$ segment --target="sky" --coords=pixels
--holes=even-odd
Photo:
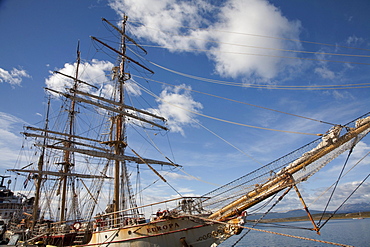
[[[169,143],[165,148],[174,161],[183,166],[184,173],[166,173],[169,183],[183,195],[202,195],[288,153],[317,138],[316,134],[323,134],[332,126],[325,123],[344,124],[370,111],[370,58],[370,2],[366,0],[354,1],[287,1],[243,0],[206,1],[148,0],[67,0],[63,1],[49,0],[26,1],[16,0],[0,0],[0,153],[0,174],[9,174],[6,170],[16,166],[23,141],[21,133],[25,125],[42,125],[45,115],[45,97],[43,86],[61,90],[65,85],[51,71],[57,70],[67,74],[73,73],[78,41],[81,52],[83,73],[80,78],[99,86],[104,94],[110,90],[103,82],[115,61],[113,55],[96,42],[92,41],[90,35],[111,42],[117,37],[109,27],[101,21],[102,16],[116,25],[125,13],[128,17],[127,32],[149,53],[144,56],[143,52],[130,46],[136,52],[134,58],[155,72],[154,74],[129,64],[133,82],[139,82],[154,94],[148,94],[134,83],[127,83],[132,98],[144,97],[151,105],[145,109],[161,113],[168,121],[169,133],[160,135]],[[303,195],[309,203],[338,177],[345,156],[340,156],[322,171],[300,186]],[[343,199],[369,172],[370,158],[366,158],[338,184],[336,198]],[[354,151],[349,163],[353,164],[370,152],[370,139],[366,136]],[[370,187],[369,180],[352,198],[352,203],[369,202]],[[151,191],[151,197],[172,197],[175,192],[165,184],[158,184],[159,191]],[[281,209],[298,208],[296,195],[292,195],[282,204]],[[140,146],[139,141],[133,140],[134,145]],[[323,202],[316,202],[319,210]]]

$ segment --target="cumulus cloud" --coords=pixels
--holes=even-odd
[[[113,67],[113,64],[107,61],[100,61],[95,59],[90,62],[81,63],[79,69],[79,73],[78,78],[83,81],[87,82],[98,87],[102,87],[102,90],[109,91],[109,85],[105,89],[106,78],[106,74],[108,70],[110,72]],[[50,72],[52,74],[47,78],[45,82],[47,87],[59,91],[64,91],[65,88],[73,88],[73,80],[61,75]],[[63,68],[56,70],[62,73],[69,76],[74,76],[75,74],[77,64],[75,62],[74,64],[66,63]],[[92,88],[84,84],[80,84],[83,89],[88,91]]]
[[[189,90],[185,90],[184,88],[191,89],[189,86],[182,85],[174,88],[167,87],[162,91],[158,100],[158,109],[162,116],[168,120],[168,125],[171,131],[180,133],[184,136],[184,132],[183,128],[185,125],[194,124],[195,114],[200,111],[203,107],[201,103],[195,101],[192,97]]]
[[[369,198],[370,188],[370,183],[364,183],[359,187],[357,186],[359,186],[361,182],[359,181],[353,181],[355,182],[350,182],[342,184],[337,187],[333,198],[332,199],[332,205],[331,210],[335,209],[345,200],[350,196],[352,192],[356,191],[350,198],[349,203],[347,200],[347,203],[355,204],[356,203],[368,202]],[[329,192],[325,194],[324,199],[326,196],[326,199],[318,200],[317,204],[319,205],[320,203],[324,204],[327,200],[330,195],[331,190]],[[317,192],[312,198],[316,198],[321,195],[321,192]]]
[[[195,49],[199,52],[204,52],[215,65],[215,72],[224,77],[231,77],[258,78],[267,81],[276,76],[285,68],[293,65],[290,60],[279,58],[284,55],[283,49],[299,49],[301,44],[297,41],[286,41],[289,40],[298,40],[301,24],[297,21],[291,21],[282,15],[280,10],[265,0],[227,0],[220,6],[216,6],[205,0],[188,1],[168,0],[111,0],[110,5],[120,16],[124,13],[129,16],[130,21],[143,23],[135,27],[135,36],[162,45],[173,51],[177,49]],[[276,37],[278,38],[269,38],[265,36]],[[193,29],[183,28],[189,26]]]
[[[147,109],[150,111],[156,113],[160,112],[160,115],[166,119],[168,126],[171,131],[181,133],[183,136],[185,133],[183,128],[187,125],[191,125],[194,124],[195,118],[197,113],[203,108],[202,104],[194,100],[190,92],[191,86],[182,85],[173,88],[169,87],[164,88],[157,100],[158,104],[158,109]]]
[[[114,65],[108,61],[103,61],[94,59],[90,62],[85,62],[80,64],[79,71],[78,79],[83,81],[98,88],[98,91],[92,87],[82,83],[79,84],[79,89],[88,92],[98,94],[101,96],[108,96],[112,95],[114,90],[114,86],[112,83]],[[58,91],[63,92],[67,88],[72,88],[74,83],[72,79],[56,73],[50,71],[51,74],[45,81],[47,87]],[[76,72],[76,68],[77,64],[66,63],[63,68],[55,70],[66,75],[74,77]],[[128,79],[125,83],[127,92],[135,96],[140,96],[141,92],[140,88],[135,83]]]
[[[195,113],[202,109],[202,105],[194,100],[191,95],[189,90],[191,88],[181,84],[180,86],[173,88],[168,87],[164,88],[160,95],[160,99],[157,99],[158,103],[158,109],[150,109],[148,110],[154,113],[158,113],[168,121],[167,124],[171,131],[180,133],[184,135],[183,127],[194,123]],[[115,66],[111,63],[106,61],[93,60],[90,62],[81,63],[79,69],[80,72],[78,77],[79,79],[99,88],[98,90],[81,83],[79,89],[90,93],[108,97],[114,94],[114,86],[108,75],[112,75],[112,68]],[[48,88],[50,88],[62,92],[67,88],[73,88],[73,80],[62,75],[53,73],[45,82]],[[124,88],[133,96],[140,96],[142,93],[140,88],[133,78],[125,82],[126,87]],[[72,64],[66,63],[63,68],[62,68],[57,71],[70,76],[74,76],[77,64]]]
[[[31,76],[24,70],[14,68],[10,71],[5,70],[1,68],[0,69],[0,81],[1,83],[6,82],[14,86],[15,85],[20,85],[22,81],[22,78],[30,78]]]

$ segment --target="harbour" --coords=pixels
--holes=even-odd
[[[321,236],[312,231],[306,231],[302,236],[302,231],[298,229],[294,229],[291,227],[310,227],[311,223],[312,222],[306,221],[284,222],[283,225],[288,227],[267,226],[265,227],[258,225],[258,229],[275,232],[307,237],[308,238],[314,238],[320,241],[326,241],[338,243],[345,245],[362,247],[363,246],[368,246],[370,242],[370,236],[367,231],[370,227],[370,218],[364,218],[363,220],[343,219],[338,219],[330,221],[321,231]],[[334,246],[320,242],[316,242],[300,239],[287,237],[255,231],[251,231],[247,236],[240,241],[236,246],[284,246],[288,247],[305,246]],[[238,240],[239,236],[233,236],[218,246],[223,247],[231,247]]]

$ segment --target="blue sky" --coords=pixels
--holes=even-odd
[[[97,75],[109,64],[102,62],[110,58],[100,50],[101,46],[91,40],[90,36],[112,41],[115,37],[102,23],[101,16],[117,24],[124,11],[129,18],[128,30],[131,36],[149,52],[144,58],[134,57],[156,72],[146,81],[141,79],[146,73],[132,66],[131,71],[134,80],[141,83],[162,99],[162,104],[150,95],[142,94],[153,108],[160,109],[161,113],[169,119],[168,123],[172,131],[167,135],[162,133],[167,143],[163,149],[178,163],[184,166],[184,170],[200,180],[185,177],[184,173],[168,174],[170,183],[185,195],[201,195],[257,168],[317,138],[313,134],[324,133],[332,126],[313,121],[203,94],[210,94],[246,103],[336,124],[343,124],[370,111],[369,67],[370,63],[370,1],[259,1],[255,0],[203,1],[147,0],[117,1],[68,0],[64,1],[46,0],[35,1],[1,0],[0,5],[0,29],[2,33],[0,40],[0,127],[1,175],[6,169],[15,167],[23,138],[20,134],[24,125],[42,123],[45,110],[45,97],[42,87],[48,86],[58,88],[60,84],[49,71],[58,70],[69,71],[76,58],[76,47],[79,39],[84,67]],[[335,163],[300,187],[310,200],[319,189],[329,185],[338,174],[338,167],[344,162],[341,156]],[[341,188],[348,188],[368,174],[370,161],[368,157],[344,180]],[[355,154],[358,160],[369,151],[369,137],[365,137]],[[370,186],[366,184],[354,202],[368,201]],[[173,196],[173,192],[162,183],[159,188],[166,191],[155,196]],[[156,81],[184,87],[193,91],[170,87]],[[360,84],[353,88],[340,88],[350,84]],[[311,86],[329,86],[314,91]],[[86,63],[91,59],[99,59],[94,63]],[[282,89],[281,85],[295,88]],[[181,108],[172,106],[181,104]]]

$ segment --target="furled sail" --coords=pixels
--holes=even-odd
[[[203,201],[203,206],[214,211],[208,218],[220,220],[237,215],[241,212],[268,198],[287,187],[297,184],[307,179],[318,171],[335,158],[347,150],[352,148],[364,137],[370,132],[370,116],[366,115],[343,126],[335,126],[328,131],[323,137],[318,139],[275,161],[203,196],[211,198]]]

